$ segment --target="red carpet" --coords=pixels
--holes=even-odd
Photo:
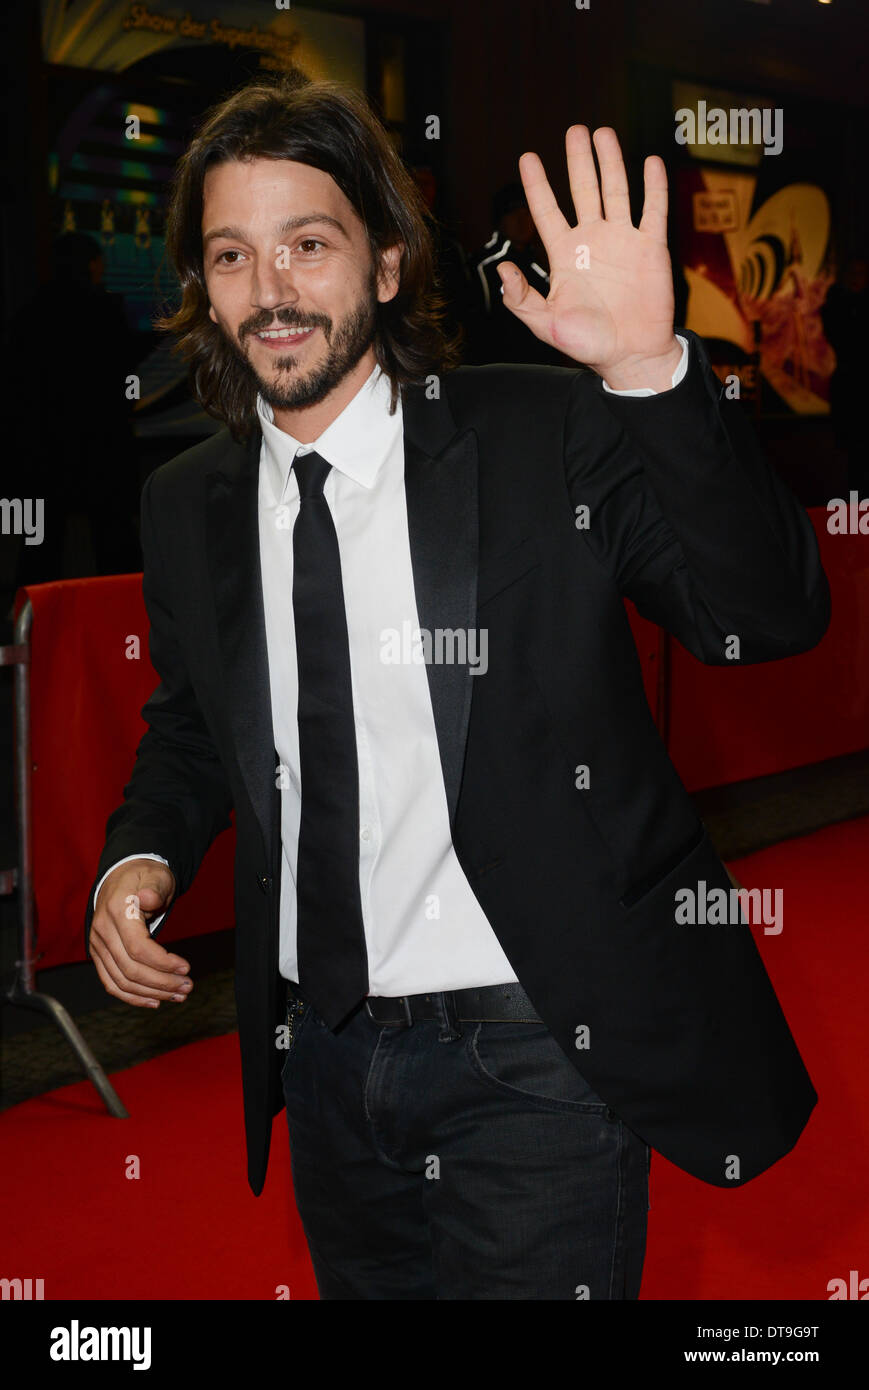
[[[45,1277],[45,1299],[276,1299],[276,1286],[289,1285],[291,1298],[316,1298],[316,1286],[293,1202],[285,1116],[276,1116],[273,1153],[264,1194],[254,1199],[246,1180],[238,1039],[235,1034],[198,1042],[116,1074],[112,1079],[132,1118],[111,1119],[90,1083],[77,1083],[15,1107],[4,1115],[0,1136],[0,1166],[4,1175],[3,1276]],[[130,1155],[139,1156],[141,1177],[133,1181],[124,1176]]]
[[[316,1287],[293,1202],[284,1114],[276,1117],[270,1170],[263,1195],[255,1199],[246,1184],[238,1039],[233,1035],[191,1045],[116,1075],[115,1084],[133,1118],[123,1122],[108,1117],[91,1086],[84,1081],[15,1107],[4,1115],[0,1133],[4,1209],[1,1277],[44,1278],[46,1299],[276,1299],[278,1287],[289,1286],[291,1299],[316,1299]],[[866,862],[869,858],[869,817],[863,817],[747,857],[730,865],[743,884],[784,888],[784,929],[777,937],[754,933],[821,1100],[794,1152],[751,1184],[731,1192],[706,1186],[653,1155],[649,1243],[642,1294],[643,1299],[829,1299],[828,1282],[855,1270],[869,1278],[869,1197],[863,1175],[867,1150],[865,1019],[867,962]],[[124,1176],[132,1154],[140,1160],[138,1181]]]

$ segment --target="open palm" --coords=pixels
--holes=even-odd
[[[572,227],[558,207],[540,158],[532,152],[521,155],[519,168],[530,211],[549,260],[550,286],[547,298],[531,287],[515,263],[503,261],[504,304],[540,339],[579,362],[608,377],[651,360],[664,361],[674,349],[672,272],[666,240],[667,216],[667,176],[662,159],[649,155],[644,167],[645,201],[639,228],[632,225],[627,180],[617,135],[609,127],[596,130],[593,137],[600,165],[604,212],[588,127],[575,124],[565,134],[571,194],[578,220]]]

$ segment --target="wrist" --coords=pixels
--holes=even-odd
[[[672,378],[682,359],[683,348],[674,335],[671,348],[659,355],[635,357],[598,369],[599,374],[613,391],[649,388],[658,393],[672,389]]]

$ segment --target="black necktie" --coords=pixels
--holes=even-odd
[[[301,786],[301,812],[297,875],[297,953],[300,989],[326,1024],[333,1030],[368,993],[368,968],[359,886],[359,788],[348,635],[337,534],[323,490],[331,465],[313,451],[294,459],[301,505],[293,533],[293,600],[299,683],[298,715]]]

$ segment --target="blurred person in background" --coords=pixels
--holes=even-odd
[[[570,366],[569,358],[527,332],[522,324],[504,305],[498,266],[504,259],[516,263],[530,284],[545,297],[549,291],[549,277],[546,253],[540,242],[521,182],[512,182],[499,189],[492,201],[492,218],[495,228],[483,247],[469,257],[473,312],[469,322],[465,360],[472,364],[507,362]]]

